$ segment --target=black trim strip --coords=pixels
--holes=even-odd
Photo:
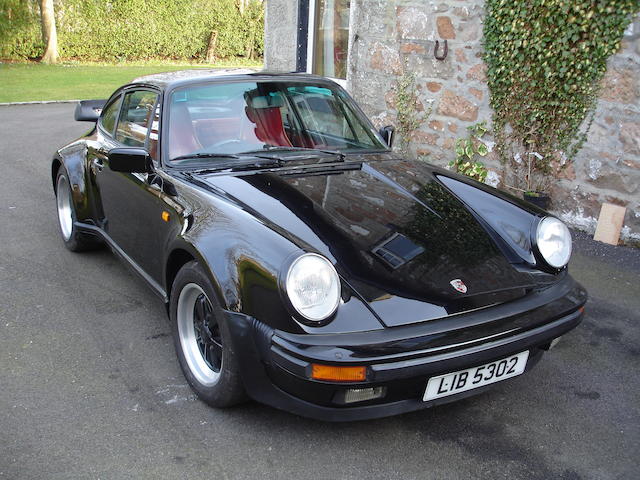
[[[166,303],[170,302],[168,296],[164,289],[127,254],[123,251],[107,233],[102,229],[96,226],[81,222],[75,221],[74,226],[80,230],[99,236],[109,245],[112,250],[132,268],[134,272],[140,276],[156,295],[157,295]]]
[[[298,12],[297,35],[297,47],[296,70],[298,72],[307,72],[307,55],[309,31],[309,0],[298,0]]]

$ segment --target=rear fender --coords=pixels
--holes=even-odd
[[[80,221],[85,221],[92,218],[92,210],[89,195],[89,173],[86,166],[87,148],[85,142],[76,142],[58,151],[52,161],[51,171],[54,193],[56,188],[56,180],[59,169],[64,168],[67,173],[70,185],[77,218]]]

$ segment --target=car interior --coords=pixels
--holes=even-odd
[[[221,85],[187,89],[174,92],[170,105],[169,124],[169,159],[197,152],[224,153],[238,153],[262,148],[266,146],[330,149],[355,148],[372,148],[372,137],[342,102],[337,101],[330,89],[305,86],[284,87],[266,83],[251,84]]]

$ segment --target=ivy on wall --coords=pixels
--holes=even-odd
[[[619,49],[621,39],[634,14],[640,9],[640,0],[487,0],[484,28],[484,43],[488,82],[494,114],[494,130],[501,159],[512,167],[512,182],[521,186],[523,162],[517,160],[535,152],[537,160],[535,167],[541,183],[573,158],[585,141],[596,104],[608,57]],[[539,187],[529,181],[528,189]]]
[[[251,0],[241,12],[236,0],[55,0],[55,7],[59,46],[61,57],[89,60],[103,60],[164,58],[179,59],[204,59],[212,32],[217,32],[215,43],[215,56],[222,57],[261,55],[263,51],[263,4],[257,0]],[[38,0],[0,0],[0,58],[27,59],[39,57],[45,51],[41,37]]]
[[[399,151],[404,154],[408,153],[411,140],[414,134],[424,122],[431,112],[431,106],[425,112],[419,101],[416,83],[416,76],[415,72],[410,72],[406,65],[403,74],[398,78],[394,87],[394,95],[397,113],[397,120],[396,133],[399,138]]]

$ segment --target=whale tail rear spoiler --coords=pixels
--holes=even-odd
[[[107,100],[85,100],[83,101],[79,101],[77,105],[74,113],[74,117],[76,121],[83,121],[96,122],[98,119],[105,104]]]

